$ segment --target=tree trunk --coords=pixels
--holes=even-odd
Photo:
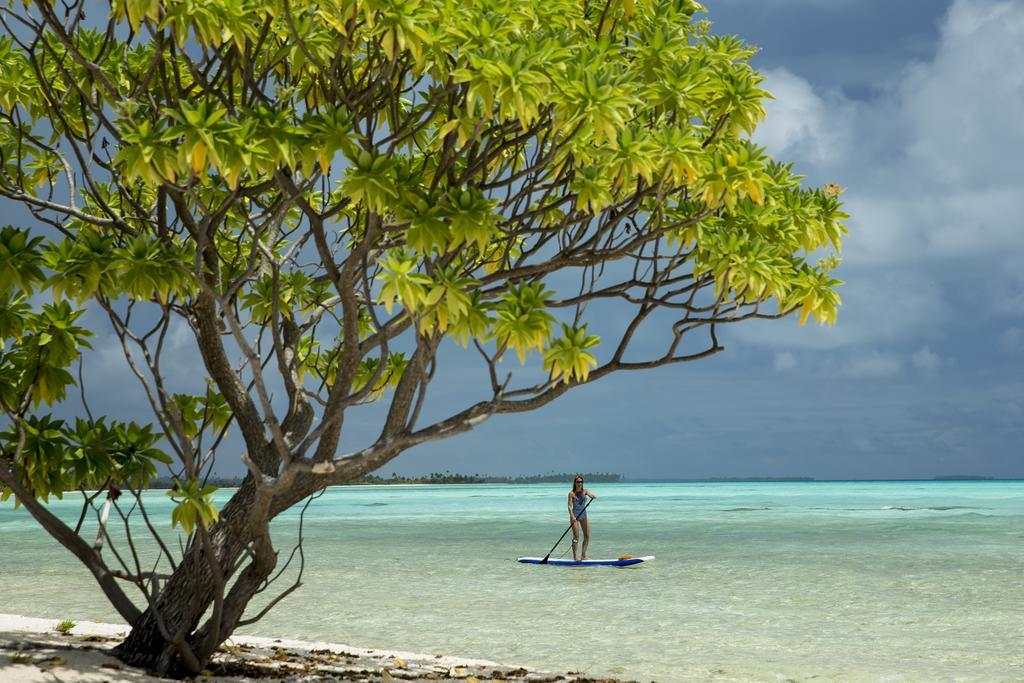
[[[199,672],[193,670],[198,662],[200,668],[206,665],[210,655],[201,656],[197,663],[182,655],[181,647],[187,647],[198,655],[201,649],[201,638],[196,636],[200,621],[215,599],[216,586],[203,544],[196,539],[155,600],[134,624],[128,636],[114,651],[116,656],[127,664],[166,675],[179,677]],[[254,503],[255,485],[248,478],[223,509],[219,521],[209,529],[210,542],[226,582],[253,533],[248,518]],[[229,628],[224,630],[215,646],[231,635]]]

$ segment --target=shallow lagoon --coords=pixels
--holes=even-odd
[[[591,557],[654,553],[658,560],[638,567],[569,569],[516,564],[517,555],[543,555],[566,527],[565,485],[528,485],[349,487],[333,488],[312,504],[305,518],[306,584],[247,633],[486,658],[506,663],[647,680],[776,680],[818,678],[850,680],[1020,680],[1024,674],[1024,482],[978,482],[868,482],[587,484],[600,498],[589,508],[593,534]],[[86,571],[9,503],[0,509],[0,565],[3,611],[38,616],[116,620]],[[298,526],[297,508],[278,519],[274,534],[285,558]],[[170,500],[160,491],[149,494],[155,515],[169,520]],[[76,518],[78,505],[72,500],[52,504],[63,517]]]

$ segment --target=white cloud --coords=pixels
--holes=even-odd
[[[849,188],[844,198],[851,217],[839,276],[848,283],[839,289],[844,301],[835,329],[808,329],[786,324],[735,330],[738,338],[777,348],[839,349],[903,341],[909,351],[942,334],[955,309],[968,311],[967,325],[977,318],[1024,313],[1024,278],[1019,265],[1024,258],[1024,220],[1020,219],[1024,168],[1019,159],[1024,145],[1024,2],[955,0],[944,19],[934,58],[908,67],[902,72],[877,74],[884,93],[871,101],[852,102],[838,93],[816,91],[807,80],[785,69],[768,70],[765,88],[778,97],[767,105],[768,117],[755,137],[779,158],[796,162],[796,171],[808,174],[815,183],[834,181]],[[972,282],[974,297],[964,283]]]
[[[938,354],[934,352],[927,346],[923,346],[911,354],[911,359],[913,366],[919,370],[927,372],[934,371],[940,366],[942,362]]]
[[[915,166],[929,169],[932,181],[955,187],[989,187],[993,182],[1004,185],[1022,177],[1018,155],[1012,151],[1024,148],[1024,74],[1020,67],[1024,62],[1024,3],[984,0],[958,0],[952,4],[942,28],[939,49],[933,61],[913,68],[904,84],[902,94],[905,122],[912,136],[908,145],[909,161]]]
[[[853,378],[876,378],[889,377],[901,373],[903,369],[903,361],[895,354],[873,351],[866,354],[855,356],[847,361],[840,369],[840,374]]]
[[[924,269],[895,270],[867,273],[859,271],[848,276],[839,274],[847,283],[838,289],[843,301],[837,323],[832,327],[823,327],[810,322],[802,326],[793,318],[776,321],[753,322],[735,326],[726,332],[740,340],[778,349],[842,349],[879,343],[913,342],[922,337],[932,336],[939,327],[952,316],[940,283]]]
[[[192,352],[195,347],[196,341],[195,335],[187,323],[179,319],[173,319],[167,337],[166,345],[171,351],[178,352],[187,351]],[[189,353],[190,357],[197,363],[202,362],[196,353]]]
[[[786,371],[793,370],[797,365],[796,359],[793,353],[786,351],[788,352],[781,352],[776,354],[774,362],[774,367],[776,371],[784,372]]]
[[[1017,217],[1021,204],[1019,187],[999,187],[994,184],[989,188],[954,190],[936,186],[924,189],[908,187],[895,195],[887,188],[871,191],[852,189],[846,200],[846,207],[852,218],[848,225],[851,234],[846,240],[843,256],[847,265],[859,269],[890,267],[898,265],[948,262],[991,257],[1007,250],[1024,251],[1024,224]],[[928,169],[904,168],[905,174],[929,174]]]
[[[838,94],[822,95],[815,92],[809,82],[787,70],[779,68],[765,71],[766,88],[776,98],[766,103],[767,117],[756,133],[755,140],[781,158],[795,157],[818,164],[835,162],[845,157],[849,142],[850,127],[853,117],[853,105]]]
[[[911,66],[893,94],[870,105],[855,122],[857,139],[868,139],[884,119],[876,114],[885,113],[893,118],[886,124],[900,133],[894,158],[857,158],[857,165],[870,172],[851,193],[851,235],[847,262],[856,267],[876,267],[895,263],[953,261],[1001,255],[1009,251],[1024,255],[1024,222],[1019,218],[1020,189],[1024,182],[1024,169],[1017,158],[1024,145],[1024,71],[1017,67],[1024,63],[1024,3],[983,0],[958,0],[951,6],[942,27],[938,49],[932,61]]]

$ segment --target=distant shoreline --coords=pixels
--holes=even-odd
[[[731,483],[919,483],[978,482],[1009,482],[1024,481],[1024,478],[1003,478],[975,475],[952,475],[927,478],[889,479],[819,479],[808,477],[722,477],[700,478],[626,478],[619,475],[604,475],[605,479],[587,478],[589,484],[648,484]],[[452,475],[451,477],[382,479],[378,477],[368,480],[348,482],[336,486],[378,486],[487,485],[521,485],[567,483],[565,479],[540,477],[472,477],[464,475]],[[242,478],[211,478],[208,483],[219,488],[236,488],[242,484]],[[160,477],[147,490],[169,490],[173,487],[171,481]]]

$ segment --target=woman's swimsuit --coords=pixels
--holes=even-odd
[[[575,494],[575,491],[572,503],[572,510],[574,518],[581,520],[586,518],[586,510],[587,498],[586,494]]]

